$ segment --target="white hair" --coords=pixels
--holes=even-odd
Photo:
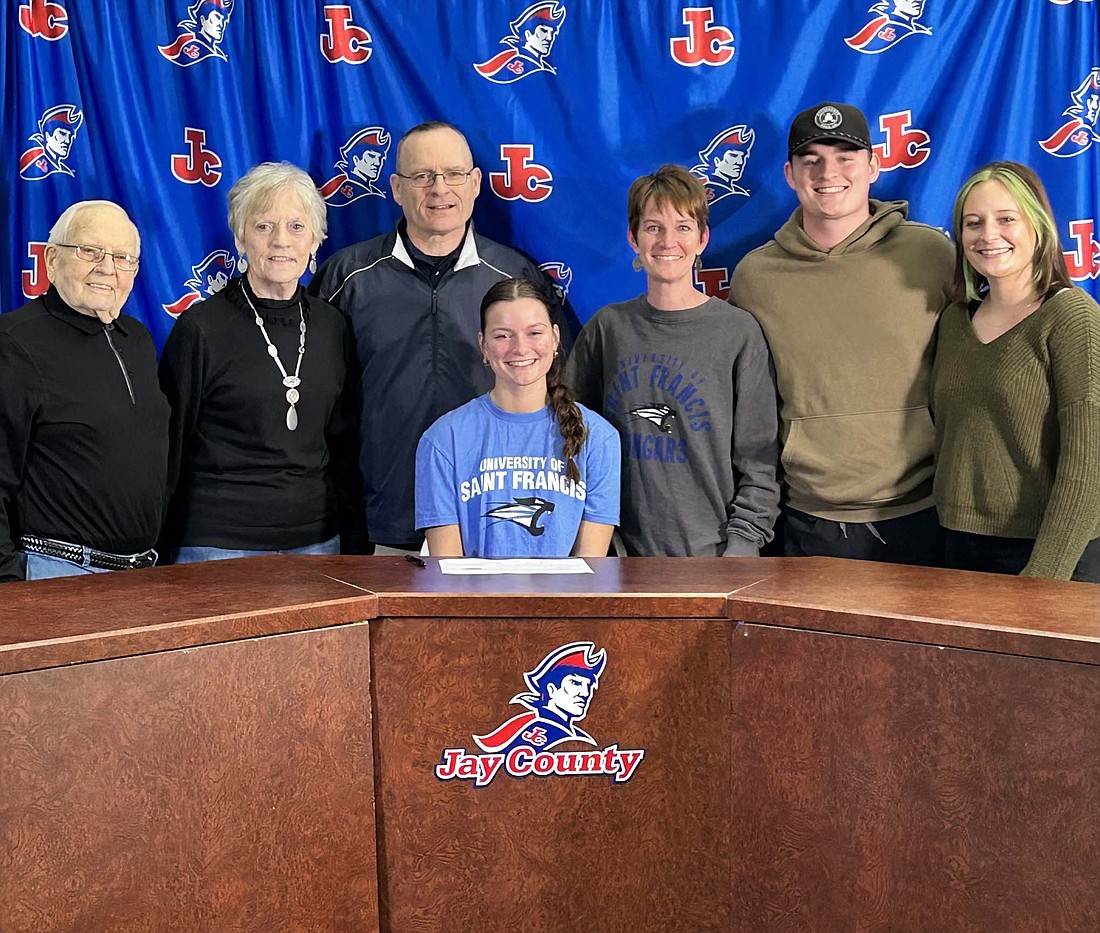
[[[64,210],[51,229],[48,236],[48,244],[62,244],[67,242],[69,238],[69,231],[78,215],[83,211],[89,209],[102,209],[111,210],[121,215],[134,229],[137,246],[136,253],[140,256],[140,234],[136,226],[123,208],[114,202],[106,200],[87,200],[74,203]]]
[[[243,243],[247,219],[262,210],[274,195],[282,189],[289,189],[298,195],[304,207],[314,234],[319,242],[325,239],[327,232],[327,207],[309,174],[302,169],[287,162],[264,162],[252,168],[233,185],[228,196],[228,224],[237,241]]]

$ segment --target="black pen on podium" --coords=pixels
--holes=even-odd
[[[405,560],[420,568],[426,568],[427,566],[426,562],[420,557],[410,554],[405,554]]]

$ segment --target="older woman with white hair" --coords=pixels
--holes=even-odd
[[[215,295],[183,312],[166,342],[160,366],[160,383],[171,405],[169,481],[173,493],[162,543],[173,550],[177,563],[275,553],[339,553],[342,533],[346,551],[360,538],[355,429],[350,339],[343,315],[331,305],[306,294],[299,281],[307,267],[315,269],[315,254],[327,231],[326,207],[308,173],[290,164],[267,162],[250,169],[229,192],[229,221],[239,257],[237,275]]]

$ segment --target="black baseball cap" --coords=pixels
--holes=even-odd
[[[865,116],[856,106],[840,103],[825,102],[800,112],[791,124],[788,140],[788,161],[799,150],[812,143],[830,141],[848,142],[868,151],[872,150],[869,128]]]

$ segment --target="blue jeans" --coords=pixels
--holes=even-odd
[[[330,555],[339,554],[340,541],[338,535],[323,542],[297,548],[278,550],[260,550],[234,549],[203,546],[186,546],[179,548],[175,561],[179,564],[197,562],[274,555]]]
[[[96,568],[85,566],[60,558],[31,553],[22,554],[25,572],[25,580],[35,580],[103,573],[110,572],[103,568]]]

